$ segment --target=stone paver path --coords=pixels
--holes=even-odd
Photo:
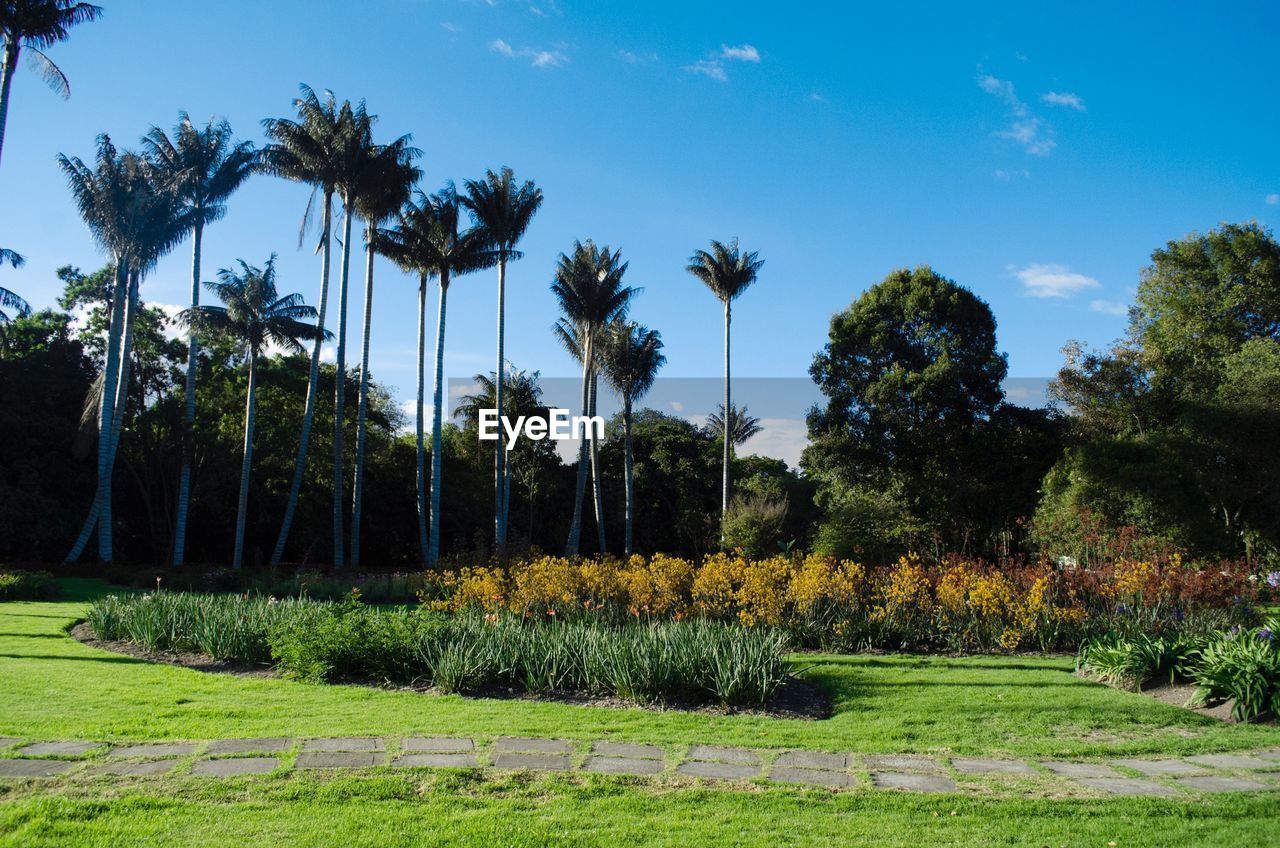
[[[1034,763],[1021,760],[912,754],[856,754],[807,750],[762,750],[701,744],[680,748],[607,740],[585,743],[542,737],[500,737],[485,745],[469,737],[401,737],[354,736],[295,740],[287,737],[139,743],[113,746],[90,740],[39,741],[0,737],[0,779],[22,780],[88,777],[124,779],[168,774],[220,778],[287,774],[291,771],[354,769],[387,766],[397,769],[455,768],[579,772],[640,777],[663,775],[709,780],[761,781],[827,790],[877,789],[924,792],[990,791],[992,780],[1018,792],[1016,779],[1037,781],[1037,793],[1050,781],[1104,795],[1141,796],[1194,799],[1200,793],[1280,791],[1280,748],[1252,752],[1194,755],[1185,757],[1115,758],[1106,763],[1051,760]]]

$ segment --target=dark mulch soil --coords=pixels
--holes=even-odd
[[[762,709],[731,709],[712,704],[686,703],[649,704],[630,701],[618,697],[569,692],[530,693],[520,688],[493,686],[463,693],[467,697],[555,702],[575,705],[622,709],[647,709],[657,711],[680,711],[714,715],[748,715],[799,720],[819,720],[829,718],[833,713],[833,704],[829,693],[819,685],[801,678],[789,677]],[[140,661],[173,665],[205,672],[224,673],[244,677],[269,678],[280,676],[268,666],[221,661],[204,654],[172,651],[151,652],[132,642],[98,640],[87,622],[79,622],[68,631],[72,637],[89,646],[132,657]],[[441,694],[439,690],[429,687],[388,687],[376,681],[364,679],[343,679],[339,683],[411,691],[428,694]]]

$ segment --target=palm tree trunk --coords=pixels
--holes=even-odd
[[[344,221],[338,302],[338,327],[335,363],[335,393],[333,455],[333,562],[335,568],[342,568],[344,564],[344,526],[345,520],[344,497],[344,440],[347,312],[349,281],[351,232],[354,213],[353,201],[349,192],[343,195]]]
[[[724,525],[729,504],[731,483],[730,479],[731,411],[730,348],[731,302],[726,298],[724,320],[724,355],[725,397],[723,437],[722,509],[720,527],[721,531],[720,539],[722,546],[724,541]]]
[[[509,527],[509,519],[511,495],[512,467],[510,457],[504,457],[504,461],[505,465],[504,470],[503,505],[502,520],[504,531],[504,545],[506,529]]]
[[[305,463],[313,422],[327,307],[331,252],[332,192],[326,192],[323,199],[321,252],[322,256],[321,285],[318,305],[317,326],[320,331],[314,341],[310,359],[310,370],[298,451],[296,456],[293,477],[280,532],[271,559],[271,566],[278,565],[282,558],[293,520],[305,470]]]
[[[501,418],[505,411],[504,403],[505,363],[504,345],[505,315],[505,284],[506,256],[504,250],[499,259],[498,270],[497,342],[497,360],[495,374],[495,400],[498,414]],[[497,553],[501,554],[505,543],[504,508],[504,489],[503,485],[505,460],[504,429],[500,423],[495,451],[495,546]]]
[[[173,556],[173,564],[176,568],[184,563],[185,537],[188,517],[191,469],[194,451],[194,418],[196,406],[196,371],[198,359],[198,339],[193,329],[189,334],[187,363],[185,383],[185,409],[182,442],[182,456],[177,504]],[[193,231],[191,310],[197,309],[199,303],[200,275],[203,223],[197,218]]]
[[[427,277],[424,273],[420,278],[418,294],[418,310],[415,432],[417,507],[417,517],[420,551],[424,565],[429,561],[427,520],[423,406],[425,399],[425,318],[427,283]]]
[[[578,456],[573,515],[566,547],[566,556],[575,557],[579,553],[582,519],[582,503],[586,488],[588,457],[588,445],[585,439],[580,442]],[[582,352],[583,371],[581,393],[581,404],[583,415],[587,415],[590,407],[590,388],[592,377],[591,363],[593,354],[591,334],[589,330],[585,335]]]
[[[99,556],[102,561],[109,563],[113,560],[113,527],[112,508],[113,504],[112,487],[115,461],[127,408],[127,401],[132,363],[133,338],[138,306],[138,293],[140,282],[140,271],[132,270],[129,275],[129,284],[124,316],[123,338],[121,345],[109,441],[106,474],[102,482],[103,491],[98,522],[99,546]]]
[[[243,454],[232,567],[237,570],[241,568],[243,559],[243,552],[253,445],[253,437],[255,421],[256,371],[257,353],[252,350],[249,355]]]
[[[12,80],[15,73],[20,50],[20,46],[16,41],[6,37],[3,44],[0,62],[0,154],[2,154]]]
[[[626,399],[624,403],[623,417],[624,439],[624,467],[625,505],[626,516],[625,520],[624,555],[628,557],[632,554],[633,544],[634,501],[633,478],[633,460],[631,428],[632,424],[632,412],[630,400]]]
[[[432,465],[430,496],[430,536],[428,548],[427,563],[429,568],[433,568],[438,564],[440,548],[443,441],[443,409],[445,402],[443,390],[443,365],[449,271],[441,268],[437,333],[433,382]],[[425,293],[425,277],[422,288]]]
[[[602,555],[607,553],[607,548],[605,536],[603,506],[603,494],[601,488],[601,476],[598,455],[598,442],[592,437],[589,448],[594,506],[594,511],[597,527],[598,553]],[[598,375],[593,373],[591,383],[590,416],[595,416],[597,409],[598,385]],[[588,429],[587,433],[593,432]]]
[[[97,477],[94,499],[79,535],[65,559],[68,563],[76,561],[86,547],[99,519],[104,488],[103,484],[110,452],[110,432],[114,414],[115,392],[117,377],[118,354],[123,331],[125,301],[127,297],[128,279],[127,262],[122,258],[117,258],[116,281],[114,290],[108,328],[108,342],[103,363],[103,383],[99,400],[98,423],[98,454]]]
[[[372,244],[373,233],[371,226],[366,243],[366,266],[360,378],[358,394],[357,438],[354,475],[350,562],[353,568],[358,567],[360,560],[360,527],[363,486],[367,407],[369,376],[368,369],[374,275],[374,252]]]

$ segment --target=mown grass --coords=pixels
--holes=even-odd
[[[85,581],[67,585],[69,602],[0,604],[0,734],[32,739],[85,738],[109,740],[204,739],[233,736],[379,734],[547,735],[586,741],[606,737],[674,746],[703,743],[875,752],[911,751],[1037,758],[1197,752],[1280,745],[1278,728],[1224,725],[1149,699],[1078,679],[1070,657],[796,656],[793,661],[835,693],[836,715],[823,721],[582,707],[543,702],[489,700],[217,675],[152,664],[92,649],[69,638],[65,631],[103,585]],[[80,778],[0,784],[0,846],[289,844],[297,846],[346,845],[878,845],[1260,845],[1274,839],[1280,792],[1171,800],[1010,797],[1011,793],[930,796],[866,790],[841,793],[758,785],[721,788],[580,774],[535,776],[492,772],[402,773],[380,770],[356,774],[291,773],[260,778],[217,781],[180,776],[118,780]]]

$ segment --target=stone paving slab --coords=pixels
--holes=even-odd
[[[939,762],[932,758],[919,755],[866,755],[864,759],[869,770],[902,771],[915,771],[933,773],[942,773],[943,769]]]
[[[1014,760],[988,759],[977,758],[953,758],[951,762],[952,767],[957,771],[964,774],[995,774],[1033,776],[1037,774],[1036,770],[1025,762]]]
[[[53,742],[39,742],[26,745],[18,749],[16,753],[28,756],[81,756],[89,752],[103,747],[103,743],[97,742],[73,741],[57,741]]]
[[[761,761],[759,755],[753,751],[737,748],[703,745],[694,745],[688,751],[688,760],[724,762],[723,763],[757,764]]]
[[[1143,773],[1149,776],[1190,776],[1207,774],[1207,770],[1199,766],[1179,760],[1159,759],[1154,760],[1138,759],[1118,759],[1112,761],[1113,764],[1126,767]]]
[[[392,767],[399,768],[432,767],[473,768],[478,767],[478,762],[474,753],[465,753],[453,752],[451,753],[414,753],[406,754],[398,758],[391,763]]]
[[[1185,757],[1188,761],[1217,768],[1230,769],[1263,769],[1280,767],[1276,762],[1252,756],[1235,754],[1208,754]]]
[[[493,758],[493,767],[501,769],[523,769],[565,771],[570,769],[571,765],[570,756],[566,754],[507,752],[499,752]]]
[[[277,769],[281,763],[280,759],[273,757],[231,757],[196,761],[193,765],[191,772],[194,775],[216,777],[226,777],[246,775],[257,775],[269,773]]]
[[[500,737],[494,741],[494,751],[502,753],[532,753],[569,754],[573,752],[573,744],[567,740],[536,737]]]
[[[380,737],[347,737],[313,738],[305,740],[303,747],[303,752],[337,752],[344,753],[359,752],[364,753],[385,751],[384,742]]]
[[[1206,776],[1178,778],[1174,781],[1180,786],[1198,791],[1207,792],[1251,791],[1276,788],[1260,782],[1244,778],[1214,775]]]
[[[127,762],[109,763],[94,769],[92,773],[96,775],[131,776],[143,776],[167,774],[175,768],[179,762],[175,759],[161,759],[138,762]]]
[[[1280,761],[1280,748],[1272,750],[1257,752],[1256,756],[1264,759]]]
[[[406,737],[401,740],[400,749],[405,752],[426,753],[460,753],[473,751],[475,747],[474,741],[470,738],[448,737]]]
[[[758,765],[750,764],[691,760],[680,764],[677,768],[677,772],[683,775],[696,777],[739,780],[753,778],[759,776],[760,770]]]
[[[290,750],[293,745],[293,740],[285,737],[268,737],[262,738],[228,739],[215,740],[209,743],[207,754],[279,753]]]
[[[588,758],[585,767],[586,771],[611,774],[640,775],[652,775],[660,773],[665,767],[663,760],[621,757],[593,756]]]
[[[0,759],[0,778],[51,777],[62,774],[78,765],[77,762],[62,760],[22,759]]]
[[[897,772],[872,772],[871,777],[873,785],[880,788],[899,789],[923,792],[951,792],[957,789],[955,782],[948,776],[936,774],[902,773]]]
[[[829,770],[775,766],[769,773],[769,780],[777,782],[793,783],[824,786],[834,788],[846,788],[852,784],[852,777],[847,773]]]
[[[658,746],[606,741],[595,742],[591,749],[594,754],[610,757],[621,758],[662,760],[666,757],[664,749]]]
[[[9,737],[0,737],[0,748],[6,748],[16,744],[24,740],[19,738]]]
[[[142,744],[114,747],[107,756],[115,758],[138,757],[171,757],[186,756],[196,752],[198,745],[194,743],[148,743]]]
[[[384,755],[380,753],[368,752],[351,752],[316,751],[300,753],[295,764],[298,769],[359,768],[380,765],[384,762]]]
[[[1079,783],[1109,794],[1127,796],[1149,796],[1166,797],[1174,795],[1175,791],[1169,787],[1149,780],[1121,777],[1123,778],[1081,778]]]
[[[1057,761],[1046,761],[1041,763],[1045,768],[1055,773],[1071,778],[1079,779],[1084,778],[1122,778],[1120,774],[1108,766],[1092,763],[1080,763]]]
[[[842,771],[849,767],[849,756],[845,754],[836,754],[824,752],[798,750],[782,752],[774,761],[775,772],[778,768],[788,768],[811,769],[833,771]]]

